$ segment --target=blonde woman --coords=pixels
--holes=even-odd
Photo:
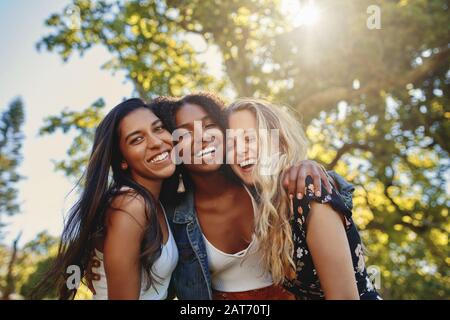
[[[314,190],[311,177],[307,177],[307,184],[305,196],[294,197],[285,190],[284,169],[306,159],[307,140],[301,126],[287,108],[282,108],[261,100],[247,99],[239,99],[226,108],[225,112],[228,120],[229,130],[244,130],[245,142],[252,142],[252,135],[256,142],[256,147],[230,148],[236,154],[228,155],[234,159],[240,159],[230,166],[246,185],[257,187],[258,205],[255,234],[259,241],[263,264],[266,269],[270,270],[274,283],[283,285],[299,299],[380,299],[368,276],[365,266],[361,240],[357,229],[352,219],[352,210],[334,187],[330,193],[324,188],[320,191]],[[271,139],[270,133],[278,133],[278,139]],[[345,184],[341,177],[335,175],[335,179]],[[278,150],[273,151],[274,141],[278,144]],[[250,167],[241,165],[251,163]]]

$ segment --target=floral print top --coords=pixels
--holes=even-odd
[[[324,295],[306,240],[306,221],[310,208],[310,201],[316,201],[323,204],[328,203],[338,212],[344,215],[346,226],[346,233],[351,252],[357,287],[360,295],[360,299],[381,300],[369,277],[366,269],[363,251],[363,247],[359,233],[352,219],[352,211],[344,200],[347,195],[342,196],[334,187],[330,195],[323,186],[322,189],[322,196],[317,198],[314,194],[312,177],[308,176],[306,181],[307,183],[307,191],[302,200],[293,199],[293,215],[291,219],[294,245],[294,261],[297,267],[296,280],[286,280],[284,286],[300,300],[320,299],[324,299]]]

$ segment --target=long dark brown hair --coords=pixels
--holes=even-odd
[[[226,115],[224,115],[225,103],[219,96],[211,92],[198,92],[186,95],[180,99],[169,97],[158,97],[152,102],[151,107],[156,116],[161,119],[165,126],[171,133],[176,129],[175,118],[176,112],[182,107],[187,104],[194,104],[200,106],[217,124],[225,136],[227,126]],[[168,202],[175,203],[179,202],[183,197],[176,194],[180,174],[187,189],[195,188],[188,172],[182,164],[177,165],[175,174],[164,182],[161,192],[161,201],[165,204]],[[234,183],[240,184],[241,182],[231,169],[229,165],[225,164],[218,170],[227,178]]]
[[[82,188],[81,196],[69,213],[63,229],[57,256],[52,267],[35,290],[34,294],[35,298],[38,292],[43,292],[56,285],[60,299],[73,299],[78,289],[69,289],[66,283],[67,277],[67,268],[74,265],[80,268],[82,280],[87,274],[91,255],[95,247],[95,241],[104,237],[104,225],[106,210],[110,207],[112,198],[125,192],[130,192],[135,196],[141,196],[145,201],[147,225],[141,247],[140,261],[147,283],[147,289],[157,281],[151,270],[154,263],[161,255],[162,233],[156,214],[156,201],[150,192],[133,180],[128,170],[122,170],[120,166],[123,159],[119,146],[119,124],[124,117],[138,109],[143,108],[152,109],[140,99],[130,99],[121,103],[112,109],[101,122],[95,132],[94,143],[87,168],[79,184]],[[123,186],[129,187],[133,191],[120,191]]]

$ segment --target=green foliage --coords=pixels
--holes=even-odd
[[[14,292],[18,293],[24,298],[29,299],[31,292],[40,280],[42,276],[49,268],[56,254],[58,246],[58,239],[49,235],[45,232],[41,232],[32,240],[19,249],[17,253],[17,258],[13,267],[13,274]],[[0,288],[4,288],[6,281],[7,267],[11,257],[11,250],[4,246],[0,246]],[[41,298],[56,298],[56,292],[45,292]]]
[[[0,288],[5,288],[6,286],[6,276],[10,257],[10,253],[8,249],[5,245],[0,245]],[[2,294],[0,291],[0,296],[2,296]]]
[[[82,175],[86,161],[86,156],[91,150],[97,124],[99,123],[103,116],[102,110],[106,106],[102,98],[98,100],[81,112],[74,112],[66,110],[62,111],[60,115],[46,118],[44,125],[40,130],[40,135],[51,134],[60,129],[64,134],[71,132],[76,132],[73,142],[67,151],[68,159],[56,162],[56,168],[63,171],[68,176],[77,177],[78,180]]]
[[[321,11],[320,26],[310,27],[293,23],[282,9],[282,1],[254,0],[228,1],[200,0],[122,1],[115,2],[75,0],[70,7],[76,16],[65,11],[51,16],[46,22],[53,32],[42,39],[38,46],[57,53],[66,61],[76,52],[82,54],[94,45],[107,48],[115,58],[105,64],[108,69],[124,71],[142,98],[149,98],[159,95],[178,95],[198,89],[221,90],[230,85],[235,95],[262,97],[291,106],[300,114],[313,144],[310,157],[336,170],[357,186],[355,197],[355,216],[370,254],[368,263],[381,268],[381,291],[385,298],[450,298],[448,234],[450,230],[448,216],[449,198],[446,191],[449,171],[450,111],[449,107],[450,87],[450,18],[447,0],[316,0],[316,5]],[[51,133],[57,129],[73,128],[80,134],[69,151],[69,160],[58,165],[67,175],[78,177],[85,162],[93,131],[101,116],[100,110],[90,108],[84,113],[66,113],[48,120],[42,133]],[[206,66],[198,61],[199,54],[188,39],[195,36],[220,51],[225,73],[224,79],[215,79],[207,73]],[[366,27],[367,7],[380,5],[382,29],[370,30]],[[89,125],[79,122],[86,117],[92,120]]]
[[[120,70],[126,72],[126,77],[133,82],[138,93],[144,98],[150,98],[161,95],[179,95],[200,88],[216,90],[221,88],[220,80],[211,87],[214,78],[207,75],[206,66],[196,59],[196,51],[186,39],[186,33],[181,33],[177,23],[169,17],[167,5],[163,2],[147,1],[149,2],[135,1],[127,2],[121,1],[109,2],[105,1],[75,0],[72,6],[68,7],[62,15],[54,14],[46,21],[47,25],[53,28],[56,32],[46,37],[38,44],[38,48],[44,47],[49,50],[53,50],[61,54],[64,60],[68,60],[75,51],[82,54],[94,45],[102,45],[113,55],[113,59],[105,63],[103,67],[115,71]]]
[[[26,299],[35,299],[39,300],[46,299],[56,299],[58,296],[56,288],[51,289],[47,292],[39,292],[39,295],[32,296],[33,291],[40,282],[43,276],[51,267],[54,261],[54,257],[49,257],[39,261],[35,264],[36,268],[34,272],[30,274],[25,283],[24,282],[20,289],[20,294]]]
[[[23,138],[22,127],[24,120],[24,109],[22,101],[16,98],[8,107],[5,111],[0,114],[0,239],[2,238],[1,229],[4,226],[1,222],[1,215],[11,216],[19,212],[19,205],[17,201],[17,184],[21,178],[17,170],[22,159],[21,150]]]

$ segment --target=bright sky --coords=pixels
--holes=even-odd
[[[51,13],[60,12],[71,0],[41,0],[37,1],[19,0],[0,0],[0,32],[2,44],[0,51],[0,111],[4,110],[14,98],[20,96],[25,103],[26,121],[24,127],[25,139],[23,149],[24,159],[19,172],[27,178],[19,184],[19,198],[21,202],[21,213],[7,219],[9,226],[5,228],[6,236],[4,242],[8,245],[22,231],[21,244],[33,239],[38,232],[47,230],[54,235],[59,235],[62,229],[63,215],[71,206],[73,199],[66,198],[73,185],[62,173],[56,173],[51,159],[58,160],[66,157],[65,153],[71,142],[69,137],[60,133],[39,138],[38,133],[45,117],[58,114],[66,107],[72,110],[82,110],[102,96],[105,100],[108,108],[112,108],[124,98],[132,96],[133,90],[131,83],[125,83],[123,75],[117,73],[114,77],[110,72],[101,70],[100,66],[110,58],[104,49],[95,48],[87,53],[83,58],[74,57],[65,65],[57,54],[45,51],[37,52],[35,45],[42,36],[48,34],[49,30],[44,25],[44,21]],[[220,69],[215,52],[208,52],[205,57],[216,71]]]
[[[112,76],[109,72],[100,70],[100,66],[108,59],[108,54],[100,49],[93,50],[82,59],[76,58],[64,65],[58,55],[44,51],[39,54],[35,48],[36,42],[49,31],[44,25],[44,21],[51,13],[60,11],[67,4],[69,0],[44,0],[34,1],[20,0],[14,1],[0,0],[0,25],[2,44],[0,52],[0,110],[4,110],[13,99],[20,96],[25,103],[26,119],[24,131],[26,137],[23,148],[24,160],[19,172],[27,178],[19,184],[19,198],[22,204],[21,213],[7,220],[11,224],[4,229],[7,233],[5,241],[9,245],[21,230],[23,232],[21,244],[34,238],[37,233],[45,229],[55,236],[62,231],[62,215],[70,206],[70,200],[65,200],[73,185],[60,173],[56,173],[51,159],[63,159],[71,138],[59,134],[38,138],[38,131],[45,117],[57,114],[65,107],[75,110],[81,110],[100,97],[104,97],[108,106],[113,106],[132,93],[132,84],[124,83],[121,75]]]

